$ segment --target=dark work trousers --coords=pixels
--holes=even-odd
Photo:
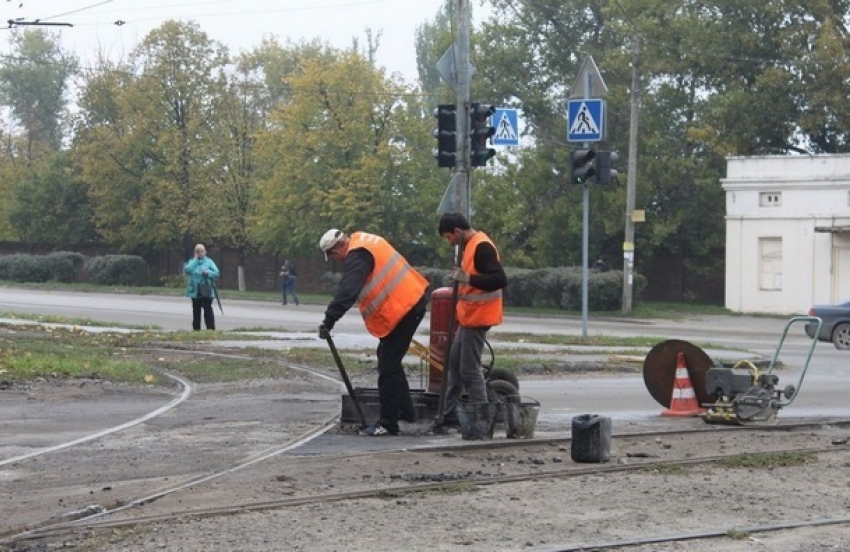
[[[481,359],[488,327],[473,328],[460,326],[451,347],[448,365],[448,376],[444,412],[445,416],[456,414],[455,409],[461,394],[465,389],[469,403],[475,403],[488,402],[485,379],[483,373]]]
[[[215,320],[212,302],[214,298],[192,298],[192,303],[193,319],[192,324],[193,330],[198,331],[201,329],[201,311],[203,311],[204,322],[207,330],[215,330]]]
[[[402,363],[415,333],[426,312],[427,297],[423,297],[401,320],[398,324],[388,335],[381,339],[377,349],[378,369],[378,385],[380,408],[380,416],[379,423],[390,431],[397,432],[399,428],[398,422],[400,418],[406,421],[415,421],[416,413],[410,393],[408,381]]]

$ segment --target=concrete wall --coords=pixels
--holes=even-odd
[[[818,156],[791,156],[735,157],[727,159],[727,177],[721,181],[726,194],[726,281],[725,306],[733,311],[757,313],[804,314],[813,303],[832,303],[850,296],[850,155],[822,155]],[[763,290],[761,283],[760,238],[780,238],[782,242],[781,255],[781,290]],[[844,284],[839,276],[842,271],[848,283]]]

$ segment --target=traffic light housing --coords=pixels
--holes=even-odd
[[[597,159],[596,163],[597,167],[597,175],[596,180],[599,185],[609,185],[618,178],[618,171],[612,167],[613,163],[619,160],[619,155],[617,152],[601,151],[597,155]]]
[[[441,104],[435,109],[433,114],[437,119],[438,127],[431,133],[437,140],[437,147],[433,152],[433,156],[437,159],[439,167],[455,167],[457,158],[457,110],[456,105],[450,104]]]
[[[574,150],[571,154],[571,173],[573,183],[579,184],[583,184],[593,177],[596,173],[593,161],[596,157],[596,152],[592,149]]]
[[[495,110],[495,106],[488,106],[473,102],[470,106],[470,163],[471,167],[481,167],[486,165],[487,161],[494,157],[496,153],[495,149],[488,147],[488,142],[497,130],[491,124],[491,117]]]

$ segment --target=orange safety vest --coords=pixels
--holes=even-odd
[[[365,249],[371,253],[374,259],[374,267],[359,295],[358,304],[367,329],[374,337],[382,338],[389,334],[401,320],[422,298],[428,285],[427,280],[406,262],[403,256],[384,239],[379,236],[363,232],[355,232],[350,236],[349,251],[356,249]]]
[[[458,297],[457,314],[458,320],[461,325],[467,327],[489,327],[501,324],[503,320],[503,299],[502,290],[498,290],[489,292],[478,289],[467,284],[460,284],[458,289],[459,293]],[[477,246],[481,243],[489,243],[496,249],[497,259],[500,259],[498,251],[491,239],[482,232],[478,230],[465,245],[462,263],[463,270],[470,275],[480,274],[475,268],[474,258]]]

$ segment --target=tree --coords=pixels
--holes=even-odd
[[[142,248],[160,250],[178,246],[188,258],[195,241],[207,241],[220,235],[218,227],[222,214],[211,172],[215,166],[213,156],[218,138],[214,124],[224,97],[225,84],[224,67],[228,60],[226,49],[203,33],[196,24],[169,21],[152,31],[133,52],[129,63],[94,76],[85,86],[80,136],[77,142],[85,175],[90,181],[98,227],[106,239],[124,249]]]
[[[0,103],[7,105],[11,114],[21,127],[25,138],[22,144],[23,150],[17,153],[31,159],[42,151],[50,153],[60,150],[63,136],[62,121],[67,104],[66,93],[70,78],[77,72],[77,59],[59,48],[57,38],[41,29],[28,28],[21,32],[14,32],[10,38],[13,54],[0,62]]]
[[[54,154],[51,159],[27,172],[24,178],[16,183],[8,216],[21,242],[30,245],[45,245],[57,249],[72,249],[76,246],[92,243],[96,240],[96,234],[92,221],[92,208],[88,198],[86,185],[72,165],[68,152]]]
[[[258,185],[259,197],[253,228],[258,243],[267,250],[303,253],[316,251],[317,238],[328,228],[334,226],[347,230],[363,230],[381,233],[402,248],[418,249],[423,245],[437,243],[434,216],[440,184],[433,169],[424,169],[425,162],[432,168],[430,128],[432,120],[423,121],[423,108],[401,83],[388,79],[368,61],[355,52],[340,52],[336,60],[308,59],[287,80],[292,96],[291,101],[274,112],[271,129],[259,136],[260,161],[271,171]]]

